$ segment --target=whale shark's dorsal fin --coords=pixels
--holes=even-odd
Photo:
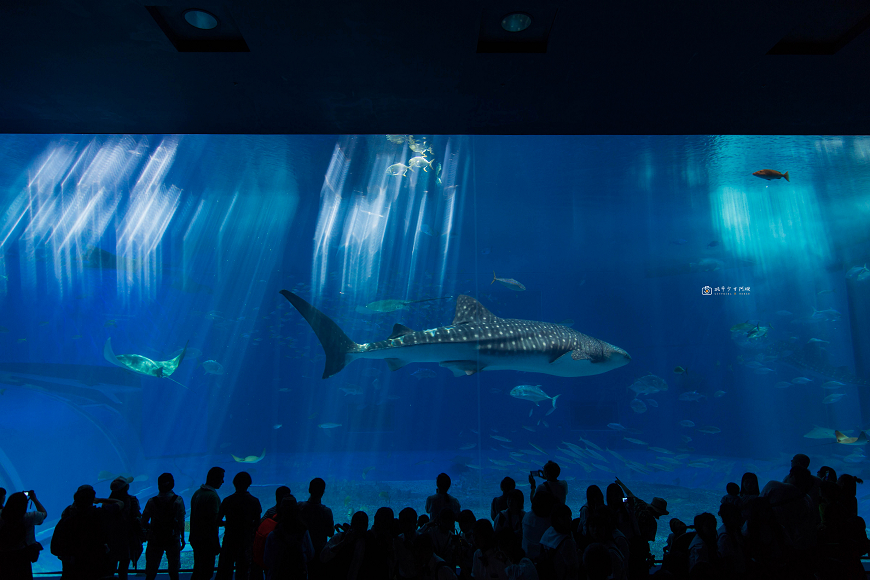
[[[395,339],[410,333],[414,332],[412,329],[402,324],[396,323],[393,328],[392,334],[387,339]]]
[[[472,297],[465,295],[461,295],[457,297],[457,302],[455,316],[453,321],[453,325],[469,323],[474,322],[478,323],[482,322],[489,323],[495,322],[501,319],[485,308],[482,304]]]

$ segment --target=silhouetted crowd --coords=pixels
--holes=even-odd
[[[493,499],[489,519],[479,519],[450,494],[451,478],[443,473],[436,478],[436,493],[426,499],[424,515],[407,506],[395,516],[390,506],[377,509],[371,526],[366,512],[356,512],[349,523],[335,525],[332,511],[321,503],[327,485],[319,477],[310,481],[308,501],[298,502],[285,485],[276,489],[276,503],[263,513],[260,501],[247,491],[253,481],[246,471],[233,476],[234,492],[221,500],[217,492],[224,482],[224,468],[211,467],[204,483],[191,498],[188,540],[194,553],[192,580],[209,580],[216,571],[216,580],[285,580],[448,580],[460,578],[515,580],[631,580],[650,577],[700,579],[865,579],[861,558],[870,548],[863,519],[857,515],[856,485],[862,480],[824,467],[812,476],[807,455],[797,454],[784,481],[770,481],[760,490],[756,474],[745,473],[740,484],[729,483],[718,509],[721,525],[712,513],[699,513],[690,526],[673,517],[661,567],[651,574],[654,562],[649,543],[655,540],[660,516],[669,515],[666,499],[655,497],[649,503],[635,496],[618,478],[603,491],[594,484],[586,489],[586,502],[575,516],[566,504],[569,488],[552,460],[539,471],[530,472],[530,510],[525,510],[525,496],[510,476],[501,481],[501,495]],[[144,548],[146,580],[153,580],[165,554],[170,578],[177,580],[185,541],[185,504],[173,491],[174,477],[166,472],[158,478],[158,494],[148,500],[142,510],[136,497],[128,493],[131,478],[119,477],[111,482],[109,498],[97,498],[93,486],[80,486],[54,529],[50,551],[62,561],[64,580],[93,580],[115,576],[126,580],[131,562],[135,568]],[[31,565],[43,547],[35,540],[34,530],[48,515],[33,490],[9,495],[0,487],[0,580],[32,579]]]

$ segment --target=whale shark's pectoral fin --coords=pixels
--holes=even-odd
[[[472,360],[461,360],[459,361],[443,361],[438,364],[441,366],[450,369],[454,374],[454,376],[472,375],[484,369],[484,367],[480,365],[478,361]]]
[[[579,361],[587,361],[591,363],[598,363],[606,361],[606,357],[590,355],[586,350],[580,349],[574,349],[555,356],[551,361],[550,365],[562,365]]]
[[[402,368],[412,361],[408,361],[396,358],[387,358],[383,360],[388,364],[388,366],[391,371],[395,371]]]

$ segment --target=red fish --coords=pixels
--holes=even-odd
[[[790,182],[788,171],[783,174],[778,171],[770,169],[763,169],[753,173],[754,176],[767,180],[771,180],[783,178]]]

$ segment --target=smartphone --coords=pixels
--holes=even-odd
[[[23,492],[26,498],[29,499],[30,499],[29,492],[27,491],[25,491]]]
[[[628,500],[628,498],[624,497],[622,500],[623,503],[626,503]]]

